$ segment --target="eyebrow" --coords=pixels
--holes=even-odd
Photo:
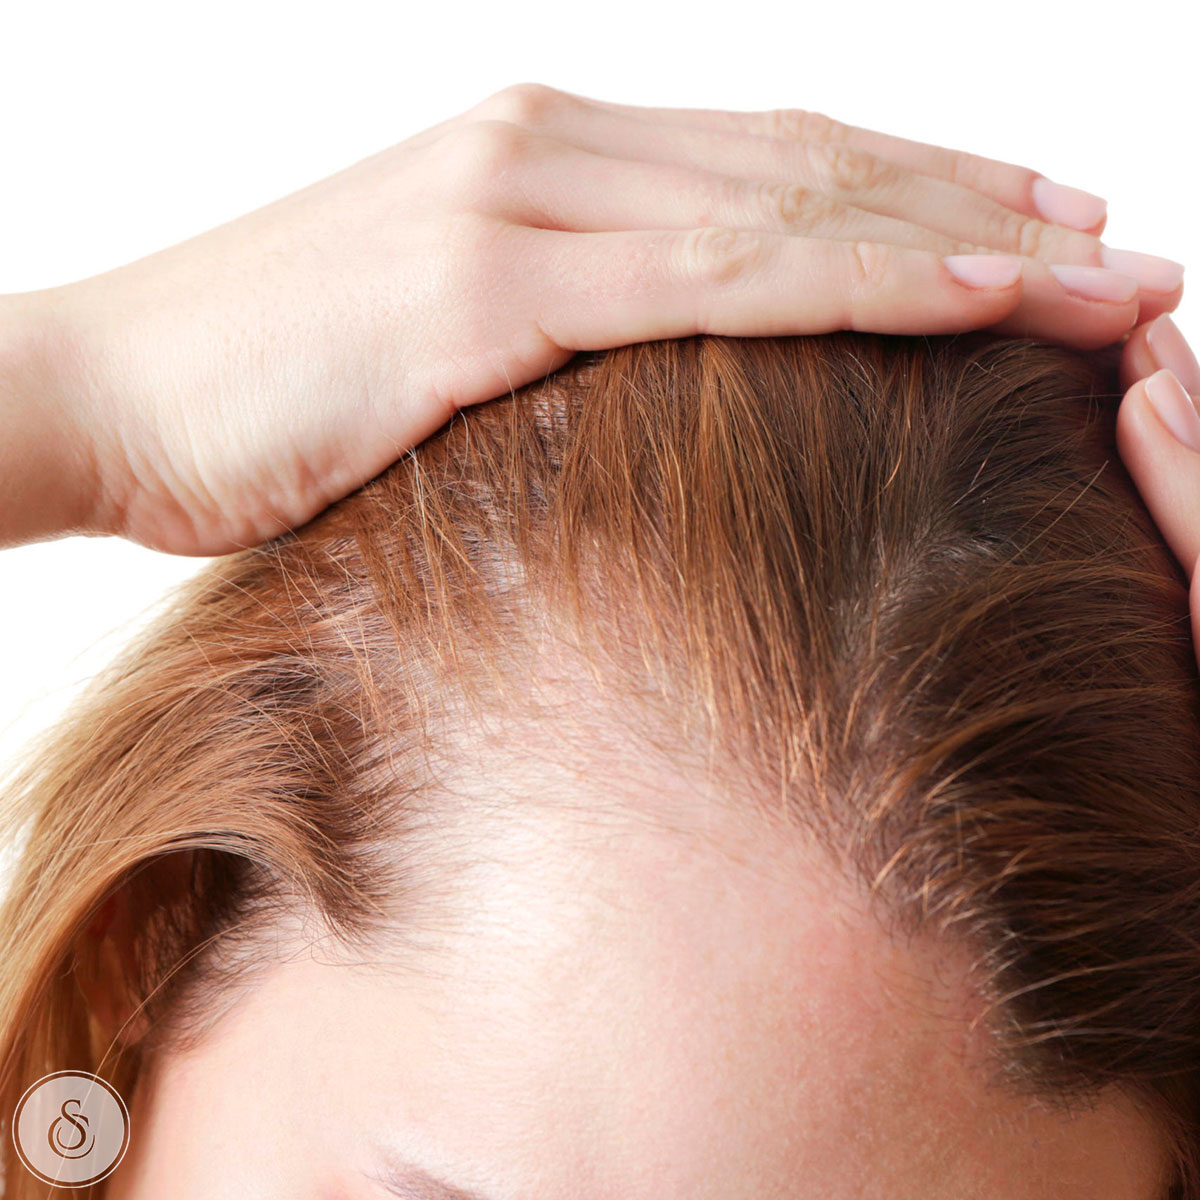
[[[367,1177],[378,1183],[399,1200],[490,1200],[486,1196],[478,1192],[457,1187],[434,1176],[416,1165],[388,1156],[383,1159],[381,1170],[367,1173]]]

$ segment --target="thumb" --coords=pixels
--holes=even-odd
[[[1200,417],[1191,398],[1171,370],[1163,369],[1130,385],[1118,410],[1116,437],[1119,454],[1153,519],[1191,583],[1192,610],[1195,615],[1200,601],[1200,588],[1195,583],[1197,558],[1200,554]]]
[[[1198,664],[1200,664],[1200,572],[1193,572],[1189,594],[1189,604],[1193,645],[1196,650]]]

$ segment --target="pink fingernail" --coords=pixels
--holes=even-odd
[[[1049,269],[1062,286],[1070,293],[1084,299],[1107,302],[1127,303],[1136,296],[1138,289],[1137,281],[1129,276],[1099,267],[1082,266],[1071,264],[1050,264]]]
[[[1088,192],[1056,183],[1043,176],[1035,178],[1032,188],[1032,193],[1035,204],[1044,220],[1082,230],[1089,230],[1105,217],[1108,203],[1102,198]]]
[[[1190,393],[1200,395],[1200,364],[1178,327],[1167,313],[1163,313],[1151,322],[1147,329],[1146,342],[1157,365],[1161,368],[1169,368]]]
[[[1008,255],[996,254],[968,255],[946,255],[943,260],[951,273],[958,281],[971,288],[1000,288],[1012,286],[1020,276],[1022,267],[1020,258]]]
[[[1162,422],[1179,442],[1200,453],[1200,418],[1192,401],[1174,374],[1166,368],[1147,378],[1144,386],[1148,400]]]
[[[1173,291],[1182,281],[1184,270],[1183,265],[1170,259],[1138,252],[1102,246],[1101,256],[1104,267],[1132,277],[1145,289],[1166,292]]]

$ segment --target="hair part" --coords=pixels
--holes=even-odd
[[[37,740],[3,796],[4,829],[28,834],[0,923],[0,1117],[35,1077],[69,1064],[131,1089],[149,1052],[197,1039],[270,962],[285,924],[352,960],[387,938],[419,969],[441,942],[455,866],[470,853],[448,831],[540,801],[526,793],[481,804],[469,776],[510,753],[514,724],[552,761],[574,738],[609,737],[628,757],[695,762],[728,778],[731,811],[814,836],[869,890],[898,933],[930,930],[973,948],[996,1037],[998,1070],[1011,1086],[1068,1104],[1115,1085],[1144,1103],[1172,1140],[1176,1200],[1200,1200],[1200,701],[1184,580],[1116,455],[1117,350],[1086,353],[983,334],[925,339],[841,332],[819,337],[691,337],[580,354],[553,375],[458,415],[432,438],[302,528],[210,564],[171,593],[160,616],[99,675],[60,724]],[[89,998],[114,969],[89,929],[105,899],[119,892],[139,916],[121,984],[146,1034],[123,1041]],[[10,1200],[32,1196],[5,1140]]]

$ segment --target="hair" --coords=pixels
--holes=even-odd
[[[1172,1200],[1200,1200],[1200,698],[1186,583],[1116,456],[1117,348],[1088,353],[982,333],[922,339],[844,332],[816,337],[689,337],[579,354],[553,375],[454,416],[437,434],[303,527],[206,564],[30,748],[2,796],[5,836],[25,839],[0,917],[0,1120],[35,1079],[57,1069],[90,1069],[128,1096],[151,1050],[194,1042],[272,959],[270,931],[304,913],[351,957],[387,939],[422,959],[421,931],[439,927],[451,813],[471,810],[455,788],[505,755],[514,727],[533,738],[576,713],[582,730],[609,731],[628,759],[713,760],[728,773],[730,808],[817,836],[903,930],[933,930],[975,950],[994,1025],[998,1070],[1011,1085],[1064,1101],[1116,1085],[1150,1112],[1173,1148]],[[145,1035],[123,1040],[94,1002],[96,980],[121,991]],[[2,1139],[8,1200],[41,1195]],[[137,918],[117,947],[103,917],[119,892]],[[486,804],[491,818],[531,799],[527,790]],[[547,758],[568,752],[545,734]]]

